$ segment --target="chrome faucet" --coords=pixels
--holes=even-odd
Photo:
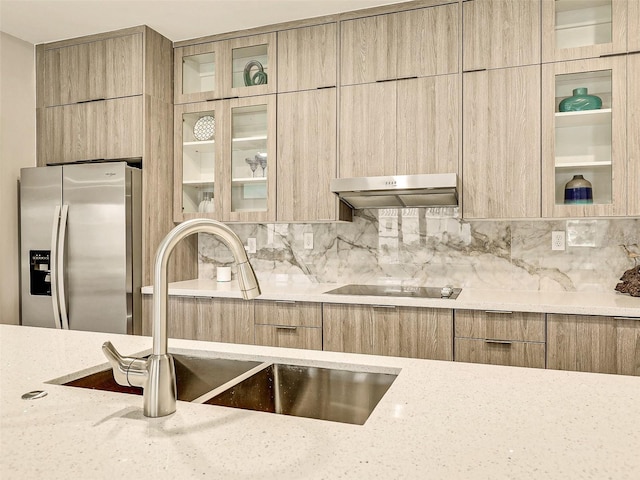
[[[168,285],[167,275],[168,261],[175,246],[184,238],[194,233],[202,232],[218,236],[231,251],[237,264],[237,276],[243,298],[248,300],[260,295],[260,288],[254,272],[248,260],[243,244],[235,233],[226,225],[217,221],[197,218],[182,223],[170,231],[160,244],[156,254],[154,270],[153,311],[152,333],[153,337],[153,352],[148,358],[122,357],[110,342],[105,342],[101,348],[112,366],[115,380],[119,385],[143,388],[144,415],[148,417],[161,417],[175,412],[177,395],[175,368],[173,358],[168,352],[167,325]]]

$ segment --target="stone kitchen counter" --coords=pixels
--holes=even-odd
[[[444,308],[533,312],[567,314],[640,317],[640,298],[633,297],[615,292],[580,292],[510,291],[471,289],[464,288],[456,300],[379,296],[341,295],[327,294],[328,291],[339,287],[343,284],[325,284],[311,283],[305,284],[271,283],[261,282],[262,295],[257,299],[331,303],[387,305]],[[196,279],[169,284],[169,295],[220,298],[241,298],[237,282],[217,282],[213,280]],[[142,294],[151,294],[154,288],[147,286],[142,289]]]
[[[103,342],[110,339],[123,354],[129,355],[150,349],[151,338],[0,325],[0,476],[4,480],[34,478],[60,479],[83,478],[189,479],[193,478],[366,479],[460,478],[637,479],[640,467],[640,378],[634,377],[359,355],[178,340],[170,339],[170,349],[215,351],[217,356],[231,358],[274,358],[280,361],[349,369],[399,372],[399,376],[363,426],[221,407],[178,402],[176,414],[151,420],[142,416],[142,398],[138,396],[68,387],[46,382],[106,362],[100,349]],[[49,395],[37,400],[21,400],[22,393],[45,389]]]

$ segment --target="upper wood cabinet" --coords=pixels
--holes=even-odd
[[[627,215],[632,216],[640,216],[640,195],[636,194],[640,191],[640,90],[637,86],[637,79],[640,78],[640,53],[628,55],[627,60],[627,150],[628,163],[627,184],[627,192],[637,192],[635,194],[627,194]],[[640,6],[640,1],[635,3]]]
[[[591,59],[543,65],[542,105],[543,145],[543,169],[542,173],[543,217],[618,216],[627,214],[627,136],[626,55],[607,58]],[[590,110],[560,112],[559,103],[574,94],[574,89],[582,87],[587,88],[589,94],[598,96],[602,102],[602,108]],[[565,201],[565,185],[577,175],[581,175],[592,184],[592,201]]]
[[[596,57],[603,55],[627,52],[627,26],[628,0],[542,0],[542,62],[549,62]],[[636,38],[638,32],[632,32],[632,38]],[[638,1],[631,0],[630,4]]]
[[[640,375],[640,318],[549,314],[547,318],[548,326],[548,348],[547,367],[553,369],[568,370],[601,373],[613,373],[629,375]]]
[[[339,177],[343,178],[355,176],[400,175],[434,173],[458,173],[459,152],[459,76],[454,74],[397,81],[347,86],[341,88]]]
[[[628,4],[628,41],[627,50],[630,52],[640,52],[640,3],[636,0],[631,0]]]
[[[324,350],[345,352],[444,360],[453,360],[452,342],[453,326],[451,310],[422,308],[362,305],[323,304],[323,342]]]
[[[141,94],[143,90],[143,33],[137,33],[50,48],[45,45],[38,46],[37,53],[42,57],[39,62],[42,87],[39,105],[45,107],[93,101]]]
[[[277,61],[278,65],[278,92],[288,92],[336,86],[337,76],[337,23],[329,23],[320,25],[280,31],[277,33],[278,47]]]
[[[174,99],[176,104],[228,98],[251,96],[275,93],[277,88],[276,47],[276,33],[268,33],[175,48],[174,67],[175,86]]]
[[[341,85],[348,85],[383,81],[400,78],[406,78],[453,73],[458,71],[458,3],[450,4],[390,14],[367,17],[341,22]]]
[[[540,186],[541,170],[540,129],[540,66],[529,66],[464,73],[463,112],[463,213],[465,218],[522,218],[539,217],[541,213]]]
[[[340,217],[339,200],[330,190],[330,181],[337,176],[336,133],[337,109],[336,88],[278,94],[277,141],[278,168],[277,173],[277,219],[284,222],[307,221],[323,221],[345,219]]]
[[[470,0],[462,3],[463,15],[463,71],[518,66],[540,63],[541,57],[540,24],[540,0],[517,1],[509,0]]]

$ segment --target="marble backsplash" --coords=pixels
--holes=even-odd
[[[317,283],[387,283],[428,286],[444,286],[520,290],[612,291],[624,271],[634,266],[640,251],[640,218],[567,220],[497,221],[471,221],[458,219],[457,208],[415,208],[354,211],[353,223],[283,224],[230,224],[246,246],[248,238],[256,238],[256,253],[248,254],[260,282]],[[233,265],[233,259],[228,249],[215,238],[207,234],[199,234],[199,278],[214,279],[216,266]],[[551,232],[555,230],[566,230],[566,251],[551,251]],[[306,233],[313,233],[313,249],[305,249],[303,240]]]

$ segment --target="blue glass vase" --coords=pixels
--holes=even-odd
[[[581,111],[599,109],[602,107],[602,100],[597,96],[588,94],[588,89],[584,87],[573,89],[573,96],[567,98],[561,101],[559,105],[559,112]]]
[[[572,180],[571,180],[566,184],[565,189],[564,204],[592,204],[593,202],[592,184],[581,175],[574,175]]]

